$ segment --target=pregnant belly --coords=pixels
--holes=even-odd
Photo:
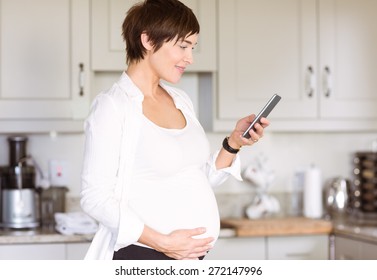
[[[198,237],[209,237],[218,238],[220,226],[218,209],[215,197],[206,177],[199,171],[194,173],[185,174],[178,180],[170,180],[147,182],[146,180],[140,181],[135,184],[135,188],[130,197],[130,206],[138,215],[146,225],[162,233],[167,234],[178,229],[190,229],[200,227],[206,227],[206,232]]]

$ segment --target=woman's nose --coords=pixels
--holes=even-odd
[[[186,54],[184,58],[184,61],[188,64],[192,64],[193,62],[193,53],[192,49],[189,49]]]

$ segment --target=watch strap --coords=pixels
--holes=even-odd
[[[230,146],[228,142],[229,137],[225,137],[222,144],[224,149],[230,153],[235,154],[236,154],[241,150],[239,149],[235,149]]]

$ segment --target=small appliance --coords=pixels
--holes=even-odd
[[[333,217],[340,216],[348,213],[349,209],[349,202],[350,182],[348,179],[341,177],[330,178],[327,183],[325,189],[326,207],[329,215]]]
[[[29,158],[26,153],[27,136],[13,136],[8,138],[9,146],[9,166],[4,166],[0,168],[1,188],[1,212],[0,223],[1,227],[6,228],[20,229],[29,228],[37,228],[40,224],[39,195],[35,187],[35,171],[34,166],[26,165]]]

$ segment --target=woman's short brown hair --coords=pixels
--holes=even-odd
[[[200,30],[198,21],[192,10],[177,0],[146,0],[131,7],[127,14],[122,26],[122,35],[126,45],[126,61],[128,64],[135,61],[139,61],[143,59],[146,51],[141,42],[141,34],[146,32],[150,41],[154,47],[154,51],[160,49],[164,42],[168,42],[174,39],[181,40],[193,34],[198,34]]]

